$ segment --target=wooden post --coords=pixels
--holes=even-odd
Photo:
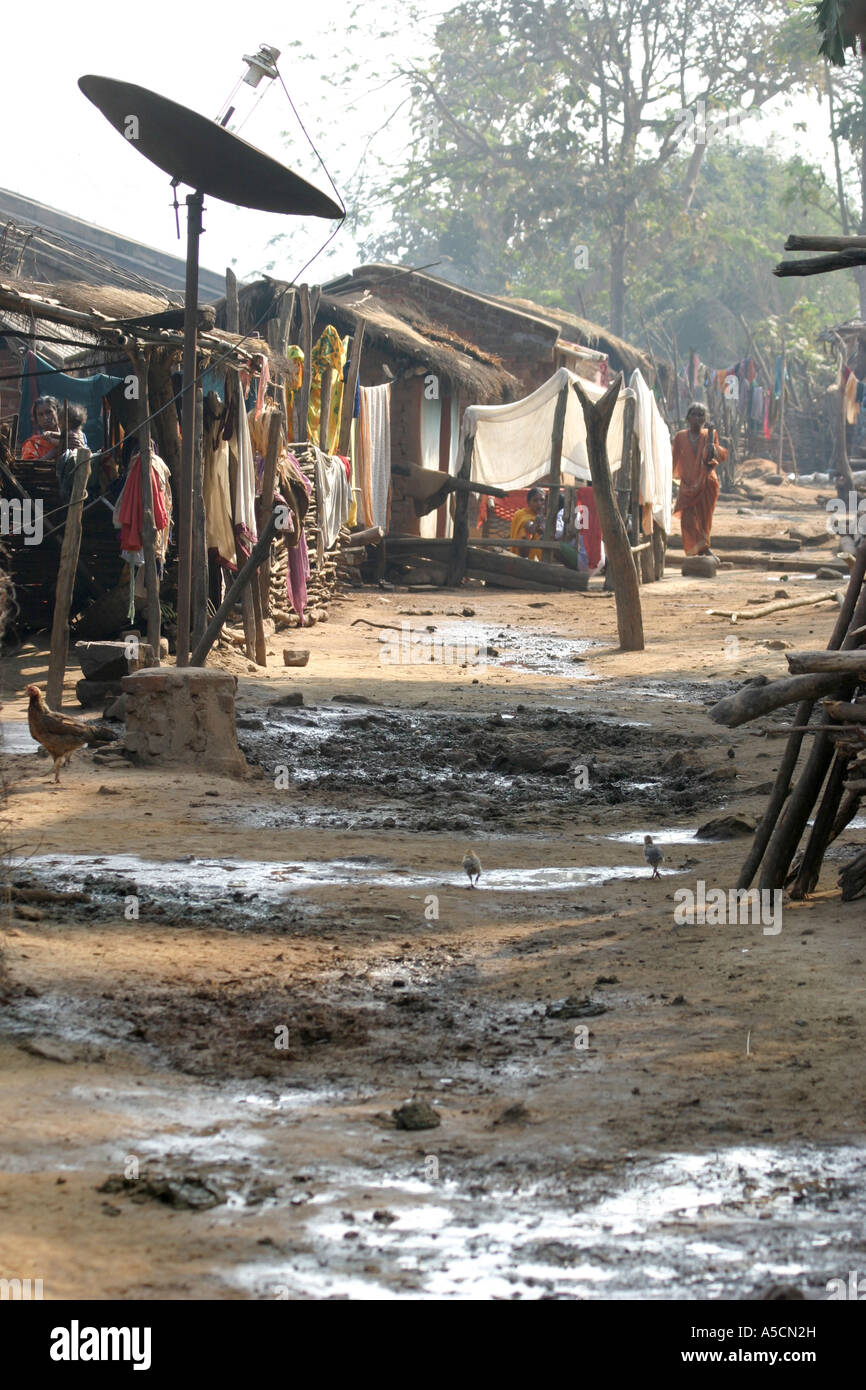
[[[282,418],[275,412],[270,416],[261,496],[258,506],[258,523],[261,530],[265,517],[270,516],[273,506],[277,466],[279,455],[282,431]],[[270,616],[270,553],[262,564],[259,576],[259,585],[262,615]]]
[[[573,388],[581,405],[586,423],[587,447],[596,505],[614,585],[620,646],[625,651],[644,650],[644,641],[640,595],[637,573],[627,534],[615,502],[607,456],[606,440],[611,418],[620,392],[622,377],[618,375],[604,396],[596,403],[592,402],[576,381]]]
[[[331,402],[334,382],[333,377],[333,369],[326,367],[322,376],[320,398],[320,416],[318,444],[323,453],[330,454],[329,442]]]
[[[226,286],[226,328],[229,333],[239,334],[239,304],[237,279],[231,268],[227,267],[225,272]]]
[[[558,394],[553,423],[551,442],[551,455],[549,475],[550,482],[548,496],[548,507],[544,530],[544,539],[554,539],[556,519],[560,494],[561,464],[565,421],[567,408],[569,387],[566,382]]]
[[[298,396],[298,418],[296,432],[298,442],[305,442],[309,439],[308,419],[311,379],[312,331],[312,318],[310,293],[308,285],[300,285],[298,293],[301,321],[300,345],[304,355],[302,384]]]
[[[783,332],[782,341],[782,360],[781,383],[779,428],[779,446],[777,472],[781,474],[783,470],[783,462],[786,392],[787,351],[785,338]]]
[[[63,684],[68,650],[69,630],[68,620],[81,541],[83,502],[89,475],[91,455],[89,449],[78,449],[71,496],[66,516],[54,605],[47,686],[47,704],[58,711],[62,706]]]
[[[273,511],[264,530],[228,590],[223,601],[191,655],[189,664],[195,666],[204,665],[209,651],[217,638],[226,618],[239,597],[243,595],[264,557],[269,553],[269,549],[277,528],[277,514]]]
[[[205,507],[203,492],[203,392],[200,386],[196,389],[195,427],[195,443],[193,459],[193,530],[191,611],[192,644],[196,645],[205,630],[207,619],[208,580]]]
[[[349,353],[347,374],[344,389],[340,430],[337,451],[341,456],[348,456],[350,447],[351,433],[355,398],[360,371],[362,351],[366,328],[366,320],[360,318],[357,322]]]
[[[456,492],[453,534],[449,557],[446,580],[447,586],[454,587],[461,583],[465,573],[469,534],[468,514],[470,493],[467,489]],[[465,440],[462,461],[458,477],[470,481],[471,477],[475,438],[474,434],[468,434]]]

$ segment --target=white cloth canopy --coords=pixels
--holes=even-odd
[[[583,413],[571,383],[578,381],[590,399],[597,402],[608,389],[560,368],[547,382],[522,400],[501,406],[469,406],[464,413],[461,436],[475,435],[472,480],[514,491],[528,487],[550,472],[552,431],[558,393],[568,386],[561,470],[574,476],[578,482],[591,481]],[[652,505],[654,519],[669,533],[671,524],[672,454],[669,432],[652,393],[640,371],[633,372],[629,387],[621,389],[607,435],[607,453],[612,474],[618,472],[622,463],[624,402],[629,396],[635,398],[635,428],[641,456],[640,501]],[[458,457],[452,463],[453,472],[460,466]]]
[[[462,439],[471,433],[475,436],[472,477],[475,481],[513,491],[528,487],[550,471],[552,434],[557,397],[564,386],[568,388],[561,468],[582,483],[591,480],[586,447],[586,434],[582,408],[570,385],[577,380],[590,399],[597,402],[608,389],[576,375],[561,367],[552,377],[534,392],[519,401],[499,406],[469,406],[463,414]],[[608,457],[616,468],[622,451],[624,401],[629,392],[622,390],[615,407],[608,434]]]

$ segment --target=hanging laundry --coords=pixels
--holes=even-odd
[[[307,585],[310,575],[309,552],[303,523],[309,506],[311,484],[302,471],[294,455],[286,453],[281,472],[281,482],[282,492],[275,497],[276,501],[281,502],[288,508],[292,527],[284,533],[287,550],[287,596],[303,627],[307,596]]]
[[[755,382],[752,387],[752,393],[750,405],[750,417],[752,421],[762,425],[764,416],[764,391],[761,385]]]
[[[356,436],[355,475],[356,486],[360,489],[364,522],[368,526],[379,526],[388,531],[391,478],[390,403],[391,384],[387,383],[376,387],[361,388],[361,406]]]
[[[321,450],[315,449],[316,505],[319,528],[319,555],[322,559],[324,551],[332,549],[348,516],[351,499],[351,491],[342,458],[324,454]]]
[[[258,420],[262,413],[264,406],[267,388],[270,379],[269,364],[269,360],[267,356],[263,356],[262,363],[262,368],[259,375],[254,414],[254,419]]]
[[[217,552],[220,564],[233,572],[236,568],[235,538],[232,520],[228,441],[223,436],[223,419],[222,404],[215,392],[209,392],[205,398],[205,412],[203,446],[203,486],[207,548]]]
[[[738,377],[732,373],[726,374],[724,385],[724,395],[726,399],[735,402],[739,402],[740,394],[740,385]]]
[[[859,414],[859,408],[857,402],[857,378],[850,372],[845,382],[844,392],[846,420],[849,425],[855,424]]]
[[[308,429],[309,439],[318,446],[321,438],[321,415],[322,389],[326,371],[330,374],[332,383],[325,451],[329,454],[333,453],[338,444],[343,393],[343,370],[348,348],[348,338],[341,339],[337,329],[331,325],[327,325],[312,350],[310,372],[310,392],[308,414]]]
[[[236,536],[245,546],[253,544],[257,538],[257,528],[255,512],[255,462],[248,417],[241,397],[235,389],[233,398],[236,405],[234,432],[228,442],[234,501],[234,527]]]
[[[114,526],[120,529],[120,545],[123,558],[132,566],[144,565],[142,538],[143,509],[141,479],[141,453],[136,452],[113,512]],[[151,494],[156,533],[155,548],[157,560],[160,566],[164,563],[170,529],[172,505],[169,470],[163,460],[151,452]]]

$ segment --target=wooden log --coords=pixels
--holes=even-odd
[[[78,449],[70,501],[67,509],[55,597],[51,636],[46,698],[50,707],[59,710],[62,706],[63,686],[69,642],[69,614],[81,540],[83,504],[90,470],[90,449]]]
[[[797,552],[803,548],[803,542],[798,539],[783,537],[749,537],[748,541],[754,552],[785,553]],[[743,544],[745,538],[741,535],[724,534],[718,535],[713,531],[712,542],[714,551],[725,550],[738,550]],[[669,545],[672,550],[683,550],[681,535],[673,535],[670,540]],[[830,539],[829,533],[816,538],[811,544],[819,545],[827,543]]]
[[[349,353],[342,405],[339,438],[336,452],[344,457],[349,455],[353,414],[361,363],[363,343],[366,331],[366,321],[362,318],[357,321]]]
[[[827,591],[818,595],[787,600],[780,600],[742,610],[707,610],[708,615],[726,617],[733,622],[758,619],[776,613],[808,606],[813,606],[830,601],[842,602],[842,590],[837,591]]]
[[[319,433],[318,444],[323,453],[330,454],[329,442],[331,405],[334,382],[332,369],[326,367],[323,372],[321,384]]]
[[[452,538],[447,569],[447,583],[450,588],[461,584],[466,569],[469,534],[468,510],[469,506],[469,491],[458,492],[456,499]],[[467,482],[471,479],[475,440],[473,434],[468,434],[464,442],[462,461],[458,476]]]
[[[789,669],[794,675],[813,673],[833,673],[837,675],[857,677],[862,672],[866,672],[866,649],[856,650],[791,652],[786,654]]]
[[[771,859],[774,875],[778,866],[784,864],[783,879],[796,845],[791,848],[790,842],[794,831],[784,822],[783,812],[802,743],[803,734],[791,732],[767,806],[738,879],[738,888],[748,888],[765,856]],[[866,544],[860,544],[842,607],[838,614],[827,650],[837,650],[845,643],[851,644],[851,629],[861,624],[866,613],[861,616],[863,579],[866,574]],[[805,724],[810,720],[815,696],[803,697],[794,715],[793,725]]]
[[[372,526],[351,533],[350,538],[353,547],[358,545],[363,546],[380,543],[383,539],[385,534],[383,528],[379,526]],[[340,554],[346,554],[346,547],[342,545]]]
[[[811,893],[817,884],[825,852],[830,842],[833,827],[845,790],[845,779],[850,758],[837,751],[834,757],[827,783],[797,875],[789,890],[792,900],[801,900]]]
[[[277,531],[277,512],[273,511],[265,528],[253,547],[250,555],[240,568],[217,611],[191,655],[189,664],[195,666],[203,666],[210,650],[220,633],[227,616],[252,580],[259,566],[268,553],[272,541]]]
[[[811,276],[859,266],[866,264],[866,248],[847,250],[808,258],[780,262],[773,268],[773,274],[781,278]]]
[[[623,651],[644,650],[644,641],[639,584],[627,534],[615,502],[607,456],[606,440],[610,422],[620,391],[622,377],[618,375],[605,395],[596,403],[592,402],[577,382],[572,384],[582,408],[586,425],[587,448],[596,505],[609,564],[613,577],[620,645]]]
[[[804,236],[791,233],[784,244],[784,251],[841,251],[857,249],[866,249],[866,237],[859,236],[813,235]]]
[[[847,703],[831,700],[825,700],[824,706],[829,718],[839,723],[851,722],[855,724],[866,723],[866,700],[862,700],[851,703]]]
[[[589,573],[572,570],[563,565],[553,565],[508,554],[501,554],[494,550],[480,549],[472,545],[467,548],[467,564],[476,570],[495,575],[505,575],[530,582],[573,591],[582,591],[587,587]]]
[[[560,492],[561,466],[564,430],[568,398],[568,383],[558,393],[552,429],[547,516],[545,520],[544,538],[551,541],[554,537]]]
[[[262,528],[265,519],[272,512],[283,425],[282,417],[275,412],[270,416],[263,475],[262,492],[256,504],[258,529]],[[261,608],[264,616],[270,616],[270,592],[271,560],[269,554],[260,570],[259,581]]]
[[[657,582],[664,578],[665,568],[667,537],[663,527],[654,520],[653,525],[653,534],[652,538],[653,546],[654,577]]]
[[[545,583],[539,583],[521,577],[517,578],[506,574],[496,574],[486,570],[474,569],[470,562],[466,570],[466,577],[479,581],[483,581],[488,587],[517,590],[524,592],[540,592],[551,593],[560,591],[556,586]]]
[[[838,689],[838,676],[834,674],[816,674],[790,677],[759,686],[748,686],[712,706],[708,712],[713,721],[726,727],[737,727],[783,706],[806,701],[812,702],[817,699]],[[807,723],[808,717],[800,718],[798,709],[798,723]]]
[[[232,269],[228,266],[225,273],[226,287],[226,328],[229,333],[240,334],[239,321],[239,304],[237,279]]]

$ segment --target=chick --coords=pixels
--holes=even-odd
[[[647,864],[651,866],[653,871],[651,876],[654,880],[660,878],[659,868],[665,859],[662,850],[654,844],[651,836],[648,834],[644,836],[644,856]]]
[[[477,883],[482,871],[482,867],[479,858],[472,849],[467,849],[462,861],[463,867],[469,879],[471,887],[476,887]]]

